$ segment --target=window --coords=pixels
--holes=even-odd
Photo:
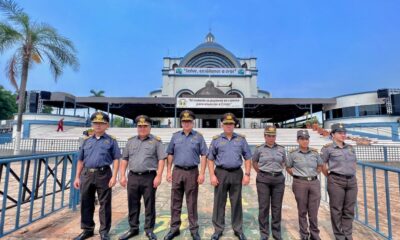
[[[356,116],[355,111],[355,107],[344,107],[346,108],[342,108],[342,113],[343,117],[354,117]]]
[[[333,109],[332,112],[332,118],[342,118],[343,116],[342,109]]]
[[[377,104],[373,105],[364,105],[359,107],[359,112],[360,116],[378,115],[383,115],[387,114],[386,108],[385,104]]]

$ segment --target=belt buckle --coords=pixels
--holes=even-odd
[[[142,172],[138,172],[137,175],[142,175],[143,173]]]
[[[276,176],[277,174],[275,172],[271,172],[272,176]]]
[[[94,173],[95,171],[95,169],[94,168],[90,168],[87,170],[91,173]]]
[[[307,177],[307,180],[310,181],[312,180],[312,177]]]

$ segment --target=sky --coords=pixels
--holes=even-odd
[[[161,88],[162,84],[161,70],[163,57],[182,57],[201,43],[210,29],[218,42],[238,57],[256,57],[258,70],[258,87],[271,93],[273,97],[293,97],[300,98],[319,97],[323,98],[364,91],[374,91],[380,88],[400,88],[400,1],[390,0],[339,0],[331,1],[309,0],[262,0],[230,1],[206,0],[199,1],[157,0],[66,0],[62,1],[40,0],[21,0],[17,2],[31,17],[34,21],[47,23],[58,29],[59,33],[71,39],[78,51],[80,69],[76,73],[67,67],[63,75],[55,82],[46,63],[34,66],[29,73],[28,90],[42,90],[67,92],[77,96],[90,96],[90,90],[104,90],[106,96],[137,97],[148,96],[149,92]],[[7,79],[4,71],[10,52],[5,52],[0,57],[0,85],[4,85],[8,90],[13,90]],[[0,19],[5,20],[1,12]]]

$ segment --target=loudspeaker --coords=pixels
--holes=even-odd
[[[30,97],[28,98],[29,104],[29,108],[28,112],[31,113],[37,113],[38,107],[38,100],[39,94],[35,92],[30,92],[28,96]]]
[[[378,98],[388,98],[389,96],[389,89],[378,89],[377,92]]]
[[[400,115],[400,94],[393,94],[392,96],[391,94],[392,108],[392,114],[395,115]]]
[[[45,100],[50,100],[51,96],[51,92],[45,91],[40,91],[40,99]]]

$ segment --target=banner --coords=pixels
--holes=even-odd
[[[175,68],[172,72],[173,74],[180,75],[201,75],[220,76],[244,76],[246,72],[244,68]]]
[[[176,104],[177,108],[243,108],[243,98],[177,98],[177,102]]]

